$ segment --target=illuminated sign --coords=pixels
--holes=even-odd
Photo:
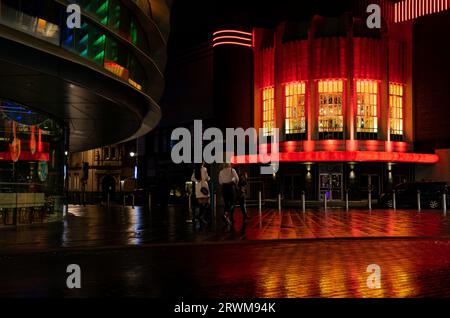
[[[221,30],[213,33],[213,47],[221,45],[232,45],[248,47],[253,47],[253,35],[252,33],[236,30]]]

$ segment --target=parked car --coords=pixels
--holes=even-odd
[[[446,189],[447,185],[445,182],[416,182],[412,183],[403,183],[393,187],[396,194],[396,207],[401,208],[417,208],[417,194],[420,190],[421,202],[421,207],[425,209],[429,208],[432,209],[437,209],[441,207],[443,202],[443,194]],[[382,193],[378,202],[382,208],[383,207],[393,208],[394,204],[393,199],[393,193],[391,190],[390,192]],[[449,199],[447,195],[447,203]]]

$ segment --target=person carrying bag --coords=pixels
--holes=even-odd
[[[191,179],[195,184],[195,191],[196,201],[197,205],[194,209],[195,220],[203,223],[204,224],[208,224],[207,218],[209,221],[210,199],[210,191],[208,182],[210,179],[204,161],[201,165],[197,165],[194,170]],[[197,207],[199,211],[197,212]]]

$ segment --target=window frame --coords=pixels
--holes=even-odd
[[[377,140],[380,126],[379,124],[380,106],[380,81],[371,79],[356,79],[354,87],[355,105],[355,124],[356,140]],[[373,124],[369,127],[360,127],[360,121],[361,117],[365,123],[366,121]],[[360,102],[359,95],[364,95],[363,100],[369,99],[369,104],[366,104],[365,101]],[[368,109],[368,115],[366,112]]]
[[[263,135],[266,137],[270,137],[274,135],[274,128],[276,128],[276,120],[275,97],[275,86],[268,86],[261,89],[261,93],[262,101],[261,106],[262,104],[262,121]],[[267,119],[265,115],[271,112],[272,114],[271,118]],[[266,109],[266,101],[269,101],[269,109]],[[270,96],[266,98],[265,92],[269,92]],[[267,123],[271,123],[271,125],[266,125]]]
[[[346,80],[338,78],[336,79],[323,79],[317,80],[316,86],[317,102],[316,101],[317,109],[317,113],[316,117],[317,121],[317,129],[319,137],[319,140],[344,140],[345,127],[346,85]],[[322,95],[327,95],[327,101],[331,97],[333,100],[340,95],[340,115],[332,115],[332,116],[320,113],[324,111],[326,106],[321,106],[330,104],[328,103],[322,103]],[[340,119],[341,123],[340,127],[333,129],[328,129],[321,127],[321,122],[325,120],[330,120],[329,117],[335,117],[335,119]],[[331,102],[333,112],[339,104],[339,103]],[[329,84],[332,89],[331,91],[326,91]]]
[[[284,120],[284,130],[287,140],[300,140],[305,139],[307,131],[307,108],[308,98],[307,81],[295,81],[283,84],[283,98]],[[291,125],[296,123],[298,124],[298,128],[291,127]],[[293,115],[295,109],[297,112],[297,116]],[[292,100],[293,105],[289,106],[290,100]],[[288,91],[290,86],[292,91]],[[293,102],[297,99],[297,103]],[[290,112],[291,108],[293,112]]]
[[[393,82],[389,82],[389,93],[388,91],[389,99],[389,130],[390,140],[395,141],[402,141],[404,137],[404,133],[405,131],[404,127],[405,117],[404,119],[405,111],[405,93],[406,85],[401,83]],[[393,113],[392,108],[400,109],[401,117],[392,117]],[[393,93],[392,86],[401,88],[401,95]],[[401,130],[392,128],[394,120],[401,125]],[[393,105],[394,98],[402,102],[400,107]],[[402,133],[397,133],[400,131]]]

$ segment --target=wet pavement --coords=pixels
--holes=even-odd
[[[250,217],[243,232],[241,215],[237,209],[235,229],[231,231],[223,227],[219,214],[210,229],[197,230],[193,224],[186,222],[186,211],[173,207],[164,212],[155,210],[150,213],[141,207],[136,209],[115,207],[110,210],[93,206],[87,207],[72,206],[64,222],[0,229],[0,297],[163,297],[237,298],[246,297],[294,298],[299,297],[450,297],[450,235],[449,217],[438,211],[353,210],[348,212],[340,209],[302,211],[292,209],[282,210],[264,209],[260,219],[257,209],[250,208]],[[68,289],[66,285],[68,264],[77,264],[81,267],[82,289]],[[366,267],[375,263],[381,267],[380,288],[372,289],[366,284],[369,274]]]
[[[152,297],[178,299],[182,297],[195,298],[248,298],[339,297],[450,297],[450,240],[410,239],[337,239],[333,240],[306,240],[274,242],[256,241],[238,244],[231,242],[196,244],[188,243],[133,247],[114,249],[95,249],[0,256],[2,287],[0,291],[0,297]],[[67,289],[66,284],[66,269],[69,264],[78,264],[81,269],[81,289]],[[371,264],[377,264],[381,267],[380,288],[372,290],[367,284],[369,274],[366,267]]]
[[[281,213],[274,209],[264,209],[260,218],[257,208],[249,208],[250,218],[244,228],[239,208],[235,212],[236,223],[233,230],[225,229],[220,218],[220,210],[211,227],[199,230],[191,223],[186,222],[187,214],[184,209],[177,207],[169,207],[166,211],[154,210],[150,213],[142,207],[130,208],[112,207],[111,210],[95,206],[82,207],[70,205],[69,214],[63,222],[4,228],[0,228],[0,254],[25,250],[41,250],[65,247],[92,247],[141,245],[152,243],[240,241],[294,239],[314,239],[386,237],[450,237],[450,215],[444,215],[441,211],[431,210],[423,210],[419,212],[412,210],[352,210],[348,212],[342,209],[316,210],[303,211],[292,209],[283,209]]]

